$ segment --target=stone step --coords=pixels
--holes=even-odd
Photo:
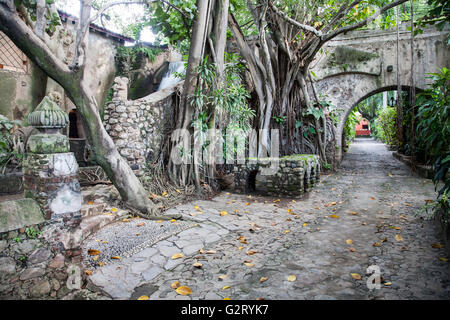
[[[119,210],[115,213],[100,214],[89,216],[83,217],[82,221],[79,227],[81,231],[82,242],[91,235],[107,225],[120,220],[128,216],[130,211],[124,210]]]
[[[82,204],[81,210],[81,214],[83,218],[103,214],[104,210],[105,210],[106,204],[104,203],[96,203],[92,204]]]

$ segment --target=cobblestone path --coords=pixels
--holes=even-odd
[[[442,240],[434,221],[423,219],[424,213],[417,213],[427,200],[436,198],[432,181],[412,176],[409,168],[394,158],[384,145],[369,139],[356,139],[336,174],[322,175],[321,181],[306,198],[297,201],[223,192],[209,201],[198,201],[178,206],[169,210],[182,213],[186,220],[192,220],[198,225],[175,234],[129,257],[114,261],[94,270],[90,278],[93,284],[101,288],[114,299],[136,299],[144,294],[153,299],[356,299],[450,299],[450,271],[447,252]],[[378,267],[381,274],[381,288],[369,289],[367,285],[369,265]],[[192,290],[192,295],[179,295],[170,285],[176,281]],[[182,253],[183,257],[173,260],[173,254]],[[153,220],[144,223],[158,223]],[[132,223],[140,224],[139,219]]]

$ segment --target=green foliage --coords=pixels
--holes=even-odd
[[[149,6],[149,10],[152,15],[147,24],[152,27],[153,32],[157,33],[157,38],[159,42],[174,45],[183,53],[187,52],[189,48],[190,33],[192,28],[193,22],[197,9],[195,0],[168,0],[163,2],[159,1],[152,2]]]
[[[15,3],[16,7],[22,5],[25,7],[32,21],[36,21],[37,17],[36,16],[37,0],[15,0]],[[61,25],[60,20],[58,15],[55,11],[54,13],[50,15],[47,12],[45,16],[47,24],[46,25],[45,32],[51,34],[55,31],[57,26]],[[55,1],[56,0],[46,0],[46,5],[52,5]]]
[[[280,124],[284,123],[286,119],[286,116],[273,116],[273,118],[275,121],[276,122]]]
[[[20,138],[13,135],[14,129],[21,126],[21,122],[16,120],[12,121],[5,117],[0,114],[0,171],[3,175],[5,173],[7,166],[15,169],[21,166],[22,161],[24,153],[24,147],[23,143]]]
[[[215,74],[215,65],[208,62],[208,57],[205,58],[198,68],[198,73],[200,80],[200,84],[196,89],[192,98],[191,103],[198,111],[205,110],[213,106],[218,109],[226,112],[229,116],[229,122],[235,124],[242,129],[246,129],[250,128],[249,119],[254,116],[254,110],[250,109],[247,101],[250,97],[248,92],[242,83],[240,72],[244,69],[240,61],[238,55],[226,53],[225,56],[224,85],[217,85]]]
[[[144,46],[138,44],[138,45],[130,47],[120,46],[116,47],[116,54],[115,58],[119,75],[128,75],[129,72],[140,67],[139,64],[143,58],[148,58],[152,62],[154,61],[156,56],[164,51],[159,48],[155,48]]]
[[[437,188],[440,183],[444,183],[438,193],[438,197],[437,201],[442,209],[448,212],[449,208],[448,196],[450,193],[450,180],[448,177],[448,172],[450,165],[450,98],[448,90],[450,82],[450,70],[446,68],[442,68],[439,73],[430,73],[433,83],[426,90],[418,95],[417,104],[419,107],[416,117],[417,121],[417,132],[416,143],[420,152],[426,154],[427,162],[432,165],[435,173],[433,180]]]
[[[447,0],[427,0],[426,5],[426,11],[425,15],[420,18],[417,23],[417,27],[415,30],[415,35],[422,32],[421,28],[425,27],[428,25],[435,25],[438,29],[442,31],[450,22],[450,2]],[[450,44],[450,34],[447,37],[447,44]]]
[[[197,115],[193,121],[192,125],[196,130],[197,137],[201,141],[205,141],[203,149],[209,145],[206,135],[206,131],[216,125],[210,121],[214,118],[214,113],[226,115],[220,119],[226,122],[226,129],[222,135],[222,140],[226,142],[227,134],[244,140],[239,142],[244,142],[245,138],[242,134],[234,135],[234,133],[239,132],[246,131],[251,128],[250,120],[254,117],[255,113],[248,105],[249,93],[242,83],[241,73],[244,67],[241,63],[239,55],[226,53],[225,55],[224,82],[219,84],[216,77],[216,69],[215,65],[208,62],[208,55],[199,66],[197,70],[199,77],[199,83],[191,99],[191,104],[196,111]],[[224,154],[226,154],[226,145],[224,142]],[[235,152],[236,146],[232,146]],[[223,127],[224,123],[220,125]]]
[[[33,239],[37,238],[37,236],[42,234],[43,233],[39,230],[35,230],[33,227],[29,227],[25,229],[25,234],[26,234],[28,238]]]
[[[348,117],[344,126],[343,132],[345,139],[346,147],[348,147],[350,143],[356,136],[356,124],[359,123],[357,115],[357,110],[355,107],[350,113]]]
[[[375,123],[376,133],[376,137],[384,143],[388,145],[398,145],[396,120],[397,116],[396,107],[387,107],[379,109],[377,113],[377,117]]]

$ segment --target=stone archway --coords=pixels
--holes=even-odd
[[[337,107],[340,112],[336,133],[336,152],[335,157],[338,163],[342,160],[342,134],[345,123],[350,112],[359,102],[376,93],[397,89],[397,35],[396,30],[366,30],[350,32],[327,43],[322,54],[318,56],[313,65],[312,70],[314,74],[317,89],[331,104]],[[449,49],[445,40],[449,30],[439,31],[434,28],[430,28],[414,38],[414,52],[415,60],[413,77],[416,90],[421,91],[431,82],[426,74],[436,72],[443,67],[448,67]],[[398,44],[400,49],[398,72],[400,81],[403,90],[408,90],[411,83],[411,35],[404,24],[401,28]]]

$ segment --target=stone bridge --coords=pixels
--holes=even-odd
[[[349,32],[327,43],[322,54],[312,63],[317,90],[327,98],[333,105],[342,110],[336,132],[336,157],[339,163],[342,159],[342,133],[347,118],[352,109],[359,103],[370,96],[383,91],[396,90],[397,86],[397,32],[395,28],[388,30],[369,30]],[[440,68],[449,66],[449,46],[445,43],[449,30],[439,31],[433,27],[425,30],[414,38],[414,85],[417,91],[423,90],[430,81],[427,77],[427,73],[436,72]],[[399,34],[399,67],[400,81],[403,90],[408,90],[411,86],[411,33],[406,29],[407,25],[402,25]]]

